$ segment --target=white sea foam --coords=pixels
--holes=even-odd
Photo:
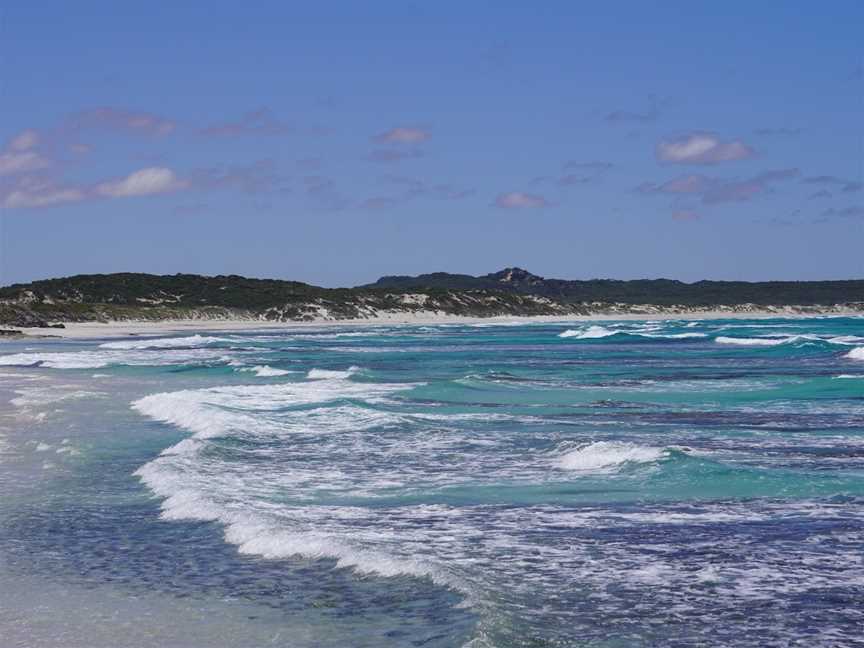
[[[655,447],[637,445],[625,442],[599,441],[569,451],[555,459],[555,464],[559,467],[567,470],[586,471],[607,471],[628,463],[644,463],[656,461],[666,456],[666,450]]]
[[[313,368],[308,372],[307,377],[311,380],[342,379],[347,378],[353,374],[359,372],[360,368],[356,366],[350,366],[347,370],[341,371],[328,370]]]
[[[704,338],[708,335],[704,333],[691,332],[687,333],[667,334],[637,333],[634,334],[643,337],[669,339],[675,339]]]
[[[268,365],[257,365],[255,366],[238,368],[238,371],[252,373],[259,377],[274,377],[287,375],[293,373],[290,371],[271,367]]]
[[[79,390],[70,390],[65,388],[55,386],[50,388],[45,387],[16,390],[17,397],[11,399],[10,403],[16,407],[23,408],[30,408],[42,406],[68,400],[100,398],[105,396],[103,392],[98,392]]]
[[[236,341],[228,338],[197,335],[182,337],[141,339],[116,341],[100,344],[98,348],[117,350],[148,349],[190,348],[206,346],[218,343],[228,343]]]
[[[285,525],[281,507],[271,507],[249,501],[242,495],[249,490],[250,475],[240,468],[201,455],[207,439],[227,433],[234,435],[308,434],[318,447],[328,443],[328,434],[354,434],[366,427],[381,426],[399,418],[394,414],[366,409],[349,403],[326,407],[326,403],[343,399],[368,399],[409,388],[414,385],[357,383],[348,379],[356,368],[342,372],[316,372],[314,380],[276,385],[227,387],[154,394],[133,402],[134,409],[154,419],[176,425],[193,432],[194,436],[164,451],[161,456],[135,471],[154,493],[164,498],[162,518],[171,520],[190,519],[218,521],[225,525],[225,540],[238,546],[239,551],[271,558],[291,556],[335,559],[337,567],[386,576],[406,575],[428,577],[440,583],[459,588],[457,580],[428,561],[373,548],[349,534],[316,531],[327,519],[354,518],[364,511],[347,507],[324,507],[317,518],[315,506],[295,510],[291,525]],[[323,487],[327,468],[292,464],[293,471],[257,475],[256,483],[274,488],[282,484],[295,486],[291,492],[309,483]],[[291,410],[287,408],[315,403],[319,408]],[[341,475],[335,467],[334,478],[347,479],[353,485],[353,478]],[[403,482],[388,480],[396,486]],[[335,440],[339,447],[346,442]],[[304,522],[302,516],[313,516]]]
[[[191,348],[187,349],[131,349],[127,350],[107,349],[86,350],[74,352],[27,352],[0,356],[0,366],[22,366],[26,367],[37,366],[55,369],[92,369],[122,365],[145,366],[156,366],[194,362],[225,361],[224,349]]]
[[[444,575],[441,570],[426,561],[414,559],[395,557],[384,552],[368,550],[356,547],[348,541],[323,534],[311,532],[295,532],[283,529],[271,528],[256,522],[254,518],[230,521],[224,534],[227,541],[238,546],[239,553],[259,555],[266,558],[281,558],[297,556],[314,559],[328,558],[337,560],[336,568],[350,568],[359,573],[372,573],[382,576],[391,577],[404,575],[426,577],[445,585],[453,585],[453,579]]]
[[[850,359],[864,361],[864,347],[856,347],[843,356]]]
[[[853,345],[864,341],[864,339],[857,336],[830,336],[818,335],[810,333],[803,333],[798,335],[778,336],[760,336],[749,338],[742,338],[722,336],[718,336],[715,341],[722,344],[730,344],[748,346],[774,346],[799,342],[812,342],[827,343],[837,345]]]
[[[864,379],[864,374],[840,374],[842,375],[835,376],[832,378],[839,379]]]
[[[766,337],[750,338],[739,338],[719,336],[715,339],[716,343],[746,346],[776,346],[792,342],[802,338],[799,336],[793,336],[781,338],[770,338]]]
[[[648,338],[661,339],[674,339],[705,338],[708,334],[696,332],[670,333],[663,333],[657,332],[662,330],[662,326],[646,326],[636,327],[631,330],[612,330],[599,325],[590,326],[585,329],[568,329],[558,335],[562,338],[583,339],[599,339],[609,337],[616,335],[629,335]]]
[[[848,345],[854,345],[864,343],[864,337],[857,336],[851,335],[843,336],[832,337],[826,338],[826,341],[833,344]]]
[[[358,383],[346,379],[359,368],[351,367],[348,371],[330,372],[314,369],[309,372],[311,380],[306,382],[291,382],[267,385],[216,387],[207,389],[178,391],[153,394],[132,403],[132,408],[153,419],[179,426],[203,438],[220,435],[230,430],[240,430],[251,434],[259,430],[272,431],[273,423],[267,419],[266,413],[290,407],[317,403],[321,404],[345,398],[366,398],[379,397],[393,392],[413,388],[416,384]]]
[[[558,335],[562,338],[587,339],[597,339],[612,336],[619,332],[608,329],[602,326],[594,325],[584,329],[579,330],[575,329],[568,329]]]

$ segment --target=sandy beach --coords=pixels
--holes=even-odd
[[[622,314],[606,314],[562,316],[530,316],[466,317],[446,314],[428,313],[408,314],[404,313],[382,314],[375,318],[334,320],[324,319],[305,321],[271,322],[253,319],[220,320],[200,319],[149,321],[77,322],[65,323],[65,328],[17,328],[26,336],[77,339],[178,334],[194,331],[234,331],[279,330],[314,327],[375,326],[404,325],[408,326],[452,324],[473,325],[500,325],[534,323],[554,323],[607,321],[745,319],[756,319],[780,317],[797,318],[861,316],[860,312],[829,312],[814,314],[790,314],[767,311],[749,312],[734,312],[713,310],[686,313]]]

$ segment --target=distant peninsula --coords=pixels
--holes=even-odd
[[[0,325],[15,327],[46,327],[75,322],[210,320],[252,320],[266,322],[369,320],[398,316],[446,316],[485,317],[508,316],[667,315],[707,312],[799,314],[864,313],[864,280],[739,282],[723,281],[701,281],[690,283],[665,279],[639,280],[576,280],[548,279],[515,267],[482,276],[443,273],[383,277],[374,283],[350,288],[325,288],[294,281],[246,278],[241,276],[161,275],[130,273],[79,275],[0,287]]]

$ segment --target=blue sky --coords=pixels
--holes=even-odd
[[[864,2],[522,2],[124,3],[79,1],[5,4],[0,27],[0,143],[0,284],[79,273],[122,271],[224,273],[295,279],[328,286],[359,284],[381,276],[443,270],[480,274],[517,264],[541,275],[568,278],[789,279],[864,278]]]

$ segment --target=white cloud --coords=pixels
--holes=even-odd
[[[755,152],[750,146],[739,140],[723,141],[714,134],[701,132],[690,134],[670,140],[662,140],[657,144],[655,153],[658,160],[665,162],[684,164],[712,164],[749,158],[754,156]]]
[[[494,203],[495,206],[506,209],[531,208],[540,208],[549,206],[549,202],[544,197],[534,194],[519,192],[509,192],[498,195]]]
[[[172,170],[162,167],[150,167],[134,172],[122,179],[102,183],[96,186],[95,191],[98,195],[106,197],[125,197],[168,193],[184,189],[190,184],[186,181],[179,179]]]
[[[51,161],[34,151],[18,151],[10,150],[0,154],[0,176],[42,169],[51,166]]]

